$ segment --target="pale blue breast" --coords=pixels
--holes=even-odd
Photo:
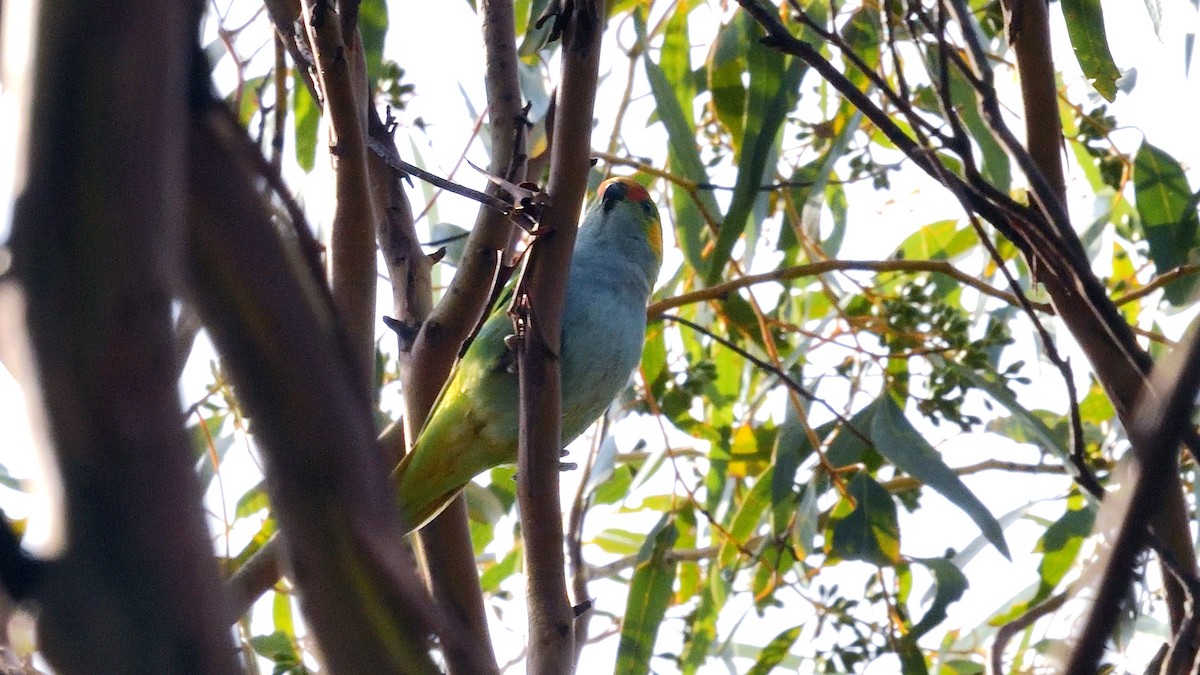
[[[581,248],[576,250],[569,279],[562,328],[563,427],[562,434],[564,445],[579,436],[606,408],[617,394],[627,385],[631,372],[640,361],[646,326],[646,303],[650,288],[644,273],[633,262],[610,249],[598,251]]]

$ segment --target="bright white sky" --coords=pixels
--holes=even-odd
[[[482,53],[474,16],[465,2],[391,1],[387,55],[407,69],[406,81],[417,85],[417,94],[401,120],[423,119],[427,124],[427,140],[416,142],[417,150],[433,171],[446,175],[469,142],[476,119],[471,111],[483,110]],[[1110,109],[1127,128],[1116,135],[1123,151],[1133,151],[1144,137],[1170,152],[1187,167],[1200,167],[1200,135],[1195,132],[1195,111],[1200,109],[1200,91],[1184,76],[1183,36],[1197,31],[1197,14],[1187,0],[1162,0],[1164,18],[1157,38],[1143,2],[1104,1],[1110,44],[1119,68],[1137,70],[1137,84],[1130,95],[1120,94]],[[926,181],[896,178],[889,192],[875,192],[866,186],[849,185],[851,232],[843,251],[844,258],[881,258],[918,225],[961,215],[958,207]],[[974,626],[1036,577],[1030,557],[1038,528],[1019,524],[1006,531],[1016,562],[1009,563],[988,547],[966,568],[973,584],[965,600],[953,606],[945,628]],[[978,532],[964,515],[935,494],[925,494],[922,513],[903,522],[905,555],[938,557],[948,546],[961,550]],[[15,476],[31,476],[34,470],[22,399],[9,373],[0,366],[0,429],[4,430],[0,461]],[[1035,500],[1062,494],[1063,480],[1041,477],[1022,482],[1019,490],[1010,479],[998,490],[987,473],[965,478],[997,517]],[[605,147],[628,66],[609,38],[606,46],[593,147]],[[995,437],[995,444],[979,444],[980,436],[947,438],[940,448],[954,457],[952,465],[965,465],[993,456],[1035,462],[1038,453]],[[524,605],[519,584],[513,583],[514,602],[506,603],[504,621],[495,620],[493,630],[501,663],[517,657],[523,643]],[[763,644],[785,627],[799,623],[802,601],[782,612],[769,612],[761,621],[751,613],[727,612],[731,621],[744,620],[737,639]],[[1056,57],[1073,101],[1089,97],[1065,36],[1058,4],[1053,5]],[[1026,371],[1039,382],[1021,394],[1034,406],[1063,409],[1062,387],[1053,369]],[[651,157],[662,167],[666,149],[665,134],[657,124],[638,135],[625,134],[638,154]],[[476,205],[452,195],[439,197],[434,222],[473,223]],[[255,474],[249,455],[232,453],[222,472],[231,496]],[[1071,211],[1077,223],[1091,222],[1094,198],[1084,178],[1073,177]],[[703,58],[715,19],[704,6],[693,14],[695,62]],[[590,588],[601,609],[620,613],[626,587],[598,581]],[[617,641],[609,638],[603,647],[591,647],[581,672],[610,672]],[[319,171],[306,180],[298,178],[309,206],[320,212],[321,191],[328,188],[328,175]],[[6,237],[12,162],[0,165],[0,240]],[[207,378],[207,355],[194,362],[182,398],[189,405]],[[30,502],[0,488],[0,504],[11,518],[30,512]],[[654,104],[644,95],[629,108],[626,130],[649,118]],[[481,189],[484,178],[465,165],[454,176],[458,181]],[[12,85],[0,100],[3,128],[12,128]],[[1129,665],[1136,668],[1157,645],[1147,643],[1129,654]],[[664,476],[639,490],[642,496],[667,491],[670,477]],[[1015,82],[996,75],[1012,108],[1017,111]],[[618,442],[626,449],[640,436],[635,428],[618,429]],[[477,165],[486,166],[486,154],[477,140],[466,155]],[[576,477],[564,476],[564,505],[568,505]],[[895,662],[874,663],[869,672],[894,673]],[[599,508],[588,522],[612,525],[605,510]],[[1073,357],[1081,385],[1086,386],[1082,356]],[[642,69],[637,69],[635,92],[647,92]],[[622,44],[631,44],[631,25],[620,31]],[[676,648],[682,636],[674,635],[659,646]],[[714,183],[733,184],[733,176],[713,175]],[[606,554],[591,550],[591,562],[604,562]],[[209,503],[219,514],[221,498],[214,493]],[[10,145],[0,156],[14,159],[17,149]],[[861,234],[867,222],[876,223],[868,238]],[[679,629],[679,622],[667,622],[663,633]],[[733,626],[725,621],[720,627],[722,639]],[[627,516],[617,527],[636,527]],[[1195,169],[1190,170],[1193,185],[1200,184]],[[744,670],[749,661],[736,660],[737,669]],[[388,294],[382,293],[381,307],[388,307]],[[660,673],[669,664],[655,660]],[[1167,331],[1182,329],[1179,319]]]

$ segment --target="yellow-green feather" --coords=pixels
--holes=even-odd
[[[580,231],[569,274],[562,337],[563,414],[562,427],[563,443],[569,443],[592,423],[627,382],[640,357],[645,328],[645,305],[661,264],[662,238],[657,211],[644,187],[628,178],[615,178],[603,183]],[[398,499],[402,518],[410,528],[418,528],[438,513],[467,482],[489,468],[516,461],[518,385],[505,337],[512,332],[511,322],[501,307],[491,315],[452,373],[412,451],[397,468]]]

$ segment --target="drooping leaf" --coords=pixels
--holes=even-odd
[[[900,562],[899,541],[900,534],[895,503],[886,489],[864,472],[859,472],[847,485],[848,495],[840,500],[830,514],[825,543],[825,553],[835,559],[859,560],[881,566],[890,566]]]
[[[911,424],[890,394],[885,392],[876,402],[871,424],[871,437],[878,452],[901,470],[913,476],[963,510],[976,524],[988,539],[1006,558],[1010,556],[1002,528],[984,504],[971,492],[957,475],[946,465],[941,456]]]
[[[625,616],[622,625],[616,663],[616,673],[647,673],[658,630],[670,601],[676,573],[676,563],[667,560],[666,555],[672,548],[679,532],[667,514],[659,523],[645,541],[631,580]]]
[[[928,568],[934,577],[935,589],[933,599],[920,621],[911,627],[905,638],[914,642],[946,619],[948,607],[962,598],[968,586],[968,579],[952,560],[945,558],[924,558],[913,560]]]
[[[759,186],[775,172],[768,162],[778,141],[779,130],[786,116],[792,109],[798,96],[798,87],[806,66],[800,59],[786,56],[757,42],[761,29],[753,23],[753,44],[748,54],[750,83],[747,102],[744,138],[732,200],[721,226],[708,266],[706,283],[711,286],[719,281],[736,241],[747,228],[747,220],[757,199],[763,196]],[[738,14],[743,21],[753,22],[745,12]]]
[[[1133,175],[1138,215],[1150,249],[1150,256],[1161,274],[1187,262],[1195,260],[1200,243],[1200,224],[1192,191],[1180,164],[1168,153],[1148,143],[1143,143],[1136,156]],[[1172,305],[1179,306],[1188,301],[1200,281],[1193,276],[1180,279],[1167,285],[1164,290],[1165,297]]]
[[[700,156],[693,132],[695,125],[691,114],[692,100],[680,101],[676,96],[676,90],[660,66],[646,55],[642,60],[656,105],[657,116],[667,129],[669,142],[668,162],[672,172],[694,183],[705,184],[709,182],[708,175]],[[694,194],[672,183],[672,199],[677,233],[685,259],[695,269],[701,269],[703,248],[707,224],[701,212],[701,206],[710,218],[719,218],[721,212],[711,190],[698,190]],[[639,8],[634,14],[634,24],[641,44],[645,45],[647,40],[644,12]]]
[[[315,155],[320,114],[320,110],[306,88],[298,77],[293,77],[293,105],[295,144],[295,154],[297,162],[304,171],[311,172],[315,165]]]
[[[743,13],[739,13],[734,20],[721,26],[708,56],[707,68],[708,84],[712,97],[713,110],[718,120],[729,133],[735,159],[740,155],[744,133],[747,90],[742,78],[747,66],[747,53],[750,48],[750,42],[743,21],[736,19]]]
[[[728,567],[734,563],[740,551],[739,546],[745,544],[757,527],[771,503],[770,497],[773,468],[769,468],[757,478],[754,485],[744,498],[728,529],[729,536],[722,545],[717,560],[719,566]]]
[[[681,669],[685,675],[695,675],[709,655],[711,647],[716,638],[716,623],[720,612],[724,607],[728,593],[729,577],[716,565],[709,567],[708,580],[701,593],[699,605],[689,618],[689,628],[681,656]]]
[[[757,661],[747,673],[747,675],[767,675],[783,661],[791,647],[796,641],[804,625],[798,625],[783,631],[770,641],[762,650]]]
[[[1116,93],[1116,81],[1122,75],[1113,60],[1109,48],[1104,25],[1103,13],[1100,0],[1062,0],[1062,7],[1071,44],[1083,73],[1099,94],[1110,102],[1114,100]]]
[[[368,82],[373,90],[379,78],[383,63],[383,50],[389,23],[387,0],[362,0],[359,4],[359,18],[358,25],[363,48],[363,54],[367,72]]]

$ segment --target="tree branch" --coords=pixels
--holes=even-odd
[[[460,512],[441,520],[442,526],[434,525],[436,535],[420,534],[422,546],[416,547],[431,593],[450,619],[458,622],[460,629],[442,637],[449,673],[492,673],[497,672],[468,524],[465,502],[459,498],[451,508]],[[387,164],[382,157],[372,153],[369,161],[374,188],[380,195],[377,201],[386,205],[387,210],[380,220],[379,242],[392,284],[395,313],[405,330],[415,332],[431,311],[432,293],[430,274],[432,261],[423,253],[415,231],[413,214],[401,183],[402,174]],[[418,393],[433,388],[435,381],[413,381],[414,357],[408,335],[398,334],[400,345],[399,357],[405,400],[405,420],[423,420],[429,410],[416,408],[425,398]],[[394,143],[377,117],[371,124],[373,138],[381,142]],[[398,462],[405,450],[404,444],[394,447],[384,447],[385,455],[393,463]]]
[[[370,391],[374,370],[376,271],[375,209],[372,202],[366,159],[366,88],[362,49],[355,29],[348,43],[339,18],[324,0],[306,0],[303,5],[304,23],[313,53],[326,115],[330,122],[330,151],[335,173],[335,208],[329,244],[330,287],[339,318],[344,328],[356,375],[364,392]]]
[[[4,319],[26,327],[39,389],[29,395],[44,411],[65,503],[65,549],[31,590],[39,609],[39,647],[58,672],[162,672],[228,673],[237,670],[232,641],[223,623],[224,607],[176,387],[170,294],[179,283],[184,238],[188,76],[197,19],[188,3],[79,3],[48,0],[40,3],[30,62],[26,134],[22,191],[17,197],[11,239],[13,291],[23,295],[25,311]],[[6,584],[19,595],[22,582],[13,573],[20,547],[6,531]]]
[[[190,291],[254,426],[256,440],[265,460],[268,489],[304,614],[329,669],[339,672],[437,672],[426,651],[425,635],[446,627],[401,554],[402,535],[383,457],[376,448],[370,399],[342,344],[337,322],[295,243],[279,237],[252,182],[255,167],[232,161],[231,145],[243,133],[227,111],[216,106],[197,111],[191,130],[191,194]]]
[[[589,169],[590,138],[599,67],[600,41],[604,27],[604,3],[599,0],[565,0],[553,3],[548,11],[555,23],[552,33],[562,32],[562,75],[557,97],[546,207],[541,225],[547,233],[536,240],[514,302],[520,400],[517,489],[526,554],[530,641],[529,672],[552,675],[573,671],[573,613],[566,591],[558,468],[561,438],[560,324],[568,272]]]
[[[1160,521],[1153,517],[1163,500],[1170,498],[1169,486],[1179,486],[1176,458],[1181,441],[1193,432],[1191,417],[1197,392],[1200,388],[1200,331],[1194,322],[1183,341],[1154,372],[1154,385],[1139,407],[1129,434],[1135,453],[1135,465],[1129,485],[1106,500],[1105,505],[1115,509],[1108,521],[1115,516],[1117,526],[1108,546],[1101,549],[1099,564],[1104,572],[1096,587],[1096,596],[1082,629],[1076,640],[1066,672],[1075,675],[1094,673],[1117,620],[1120,605],[1133,578],[1136,557],[1146,544],[1146,524],[1150,522],[1155,534],[1161,537],[1169,533],[1159,531]],[[1183,569],[1190,574],[1195,569],[1192,562]],[[1156,391],[1163,393],[1161,397],[1152,394]]]
[[[835,271],[916,272],[931,272],[944,274],[987,295],[1001,300],[1013,306],[1022,306],[1017,296],[980,281],[978,277],[961,272],[949,262],[930,260],[894,260],[872,261],[826,260],[753,275],[746,275],[730,281],[661,300],[650,305],[648,309],[648,318],[653,320],[668,310],[697,302],[723,299],[736,290],[764,282],[777,282],[810,276],[816,276]],[[1046,303],[1031,302],[1032,306],[1041,311],[1053,313],[1052,307]]]

